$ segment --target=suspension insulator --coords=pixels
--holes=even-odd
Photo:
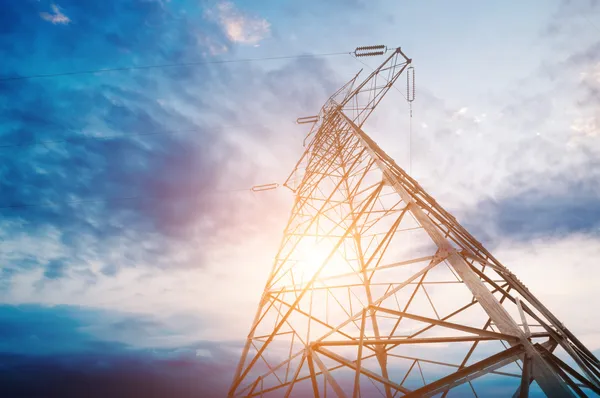
[[[384,49],[386,47],[383,45],[375,45],[373,46],[361,46],[356,48],[355,51],[372,50],[380,49]]]
[[[313,116],[303,117],[297,118],[296,123],[299,124],[315,123],[319,121],[319,116],[317,115],[318,116]]]
[[[407,81],[407,93],[406,97],[408,102],[413,102],[415,98],[416,89],[415,88],[415,71],[413,66],[409,66],[406,71]]]
[[[268,184],[258,185],[252,187],[250,191],[257,192],[265,191],[269,190],[273,190],[279,187],[279,184],[277,183],[272,183]]]
[[[385,53],[382,51],[378,51],[376,52],[356,53],[355,54],[356,57],[360,57],[373,56],[383,55]]]
[[[382,55],[387,51],[387,47],[384,45],[376,45],[372,46],[361,46],[356,48],[353,54],[357,57],[371,56]],[[378,51],[372,51],[374,50],[380,50]]]

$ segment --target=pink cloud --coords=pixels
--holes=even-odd
[[[66,15],[62,13],[60,7],[55,4],[50,5],[54,13],[42,12],[40,14],[41,18],[54,24],[67,24],[71,22],[71,21]]]

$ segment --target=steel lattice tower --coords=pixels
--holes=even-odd
[[[497,396],[528,396],[530,386],[550,396],[568,397],[600,394],[600,362],[509,270],[499,262],[361,129],[364,123],[393,84],[412,63],[398,47],[363,83],[358,84],[358,74],[325,102],[310,131],[305,152],[285,184],[295,192],[295,203],[229,391],[229,396],[331,396],[374,397],[482,396],[493,388],[509,388]]]

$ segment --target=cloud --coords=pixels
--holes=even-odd
[[[206,34],[199,32],[197,38],[199,44],[207,49],[207,54],[213,56],[221,54],[226,53],[230,50],[228,44],[223,42],[225,40],[220,40],[212,35]]]
[[[0,103],[3,109],[2,144],[69,139],[67,143],[5,149],[0,155],[0,205],[43,202],[46,206],[0,211],[0,301],[15,303],[75,304],[103,309],[75,315],[52,310],[75,323],[67,328],[38,312],[28,316],[45,322],[27,328],[25,321],[0,322],[0,334],[7,347],[28,347],[39,352],[3,352],[0,396],[82,396],[83,385],[93,385],[100,396],[151,396],[139,386],[153,388],[156,396],[223,396],[238,355],[216,343],[196,343],[199,338],[217,340],[245,337],[291,204],[291,194],[284,190],[262,194],[226,191],[281,180],[298,157],[303,130],[290,123],[298,117],[314,113],[340,82],[324,60],[307,58],[262,69],[258,64],[189,67],[66,78],[0,83]],[[564,105],[577,96],[591,113],[598,68],[574,69],[584,64],[573,59],[573,65],[545,71],[547,92],[520,87],[494,103],[444,100],[423,88],[415,105],[417,117],[414,150],[418,178],[432,194],[470,226],[489,226],[490,244],[501,257],[548,265],[558,287],[563,264],[581,265],[571,284],[589,282],[584,293],[558,308],[539,276],[541,269],[530,272],[516,260],[505,263],[538,292],[543,303],[549,301],[561,316],[594,294],[584,261],[597,257],[598,193],[595,188],[597,137],[570,129],[584,128],[594,115]],[[31,65],[47,65],[46,51],[56,57],[52,70],[94,69],[101,58],[105,66],[178,62],[228,51],[233,43],[252,45],[271,35],[269,21],[244,14],[229,2],[220,2],[204,20],[182,12],[174,2],[76,2],[68,6],[69,15],[78,22],[69,26],[75,33],[40,22],[36,11],[1,16],[0,32],[20,31],[18,42],[10,35],[0,35],[0,46],[7,51],[2,74],[26,73],[23,53],[32,55]],[[387,97],[373,118],[399,114],[398,103]],[[395,131],[381,147],[393,151],[404,150]],[[574,315],[568,319],[573,331],[590,333]],[[575,132],[582,138],[569,150],[566,143]],[[593,65],[594,47],[584,53],[586,64]],[[14,385],[20,370],[31,378]],[[51,22],[60,12],[58,6],[45,20]],[[117,308],[136,314],[106,314]],[[118,136],[114,139],[85,139],[91,136]],[[573,82],[563,77],[581,75],[581,81]],[[97,41],[77,40],[83,33]],[[551,253],[539,260],[534,251]],[[51,357],[38,354],[55,347]],[[116,14],[119,23],[105,25]],[[133,196],[140,200],[114,200]],[[466,212],[470,205],[481,211]]]
[[[485,240],[498,242],[508,237],[512,240],[526,242],[542,238],[552,238],[556,239],[574,234],[586,234],[590,236],[600,236],[600,185],[597,177],[591,174],[583,178],[577,176],[576,171],[551,175],[547,173],[529,176],[536,184],[520,185],[518,180],[506,185],[504,193],[492,198],[484,199],[464,214],[464,223],[480,237],[488,237]],[[587,167],[597,168],[600,163],[587,163]]]
[[[514,272],[542,303],[548,308],[590,349],[594,351],[600,349],[600,319],[585,305],[597,292],[597,281],[600,276],[600,270],[589,260],[600,255],[600,238],[598,234],[594,235],[576,232],[566,236],[540,237],[525,241],[503,237],[495,249],[494,255]]]
[[[582,82],[588,83],[588,84],[596,86],[600,85],[600,62],[598,62],[598,63],[594,65],[590,65],[590,70],[581,72],[581,76]]]
[[[597,25],[592,22],[594,16],[600,9],[600,3],[596,0],[585,0],[579,1],[561,0],[550,20],[543,32],[544,36],[549,35],[556,39],[561,39],[561,35],[568,35],[577,32],[575,25],[583,23],[593,29],[598,29]]]
[[[467,114],[468,108],[466,107],[462,107],[452,115],[452,119],[459,119],[463,117]]]
[[[240,345],[226,342],[217,343],[198,341],[172,348],[159,347],[155,344],[152,348],[143,348],[138,344],[130,344],[119,340],[135,342],[145,341],[169,332],[167,325],[150,318],[139,317],[132,315],[71,306],[47,307],[32,305],[0,306],[0,396],[11,396],[76,397],[80,396],[99,397],[107,396],[118,397],[144,396],[161,397],[177,396],[182,397],[223,397],[230,382]]]
[[[167,316],[182,312],[198,314],[211,320],[209,326],[192,325],[177,342],[190,341],[189,333],[201,333],[204,338],[222,339],[224,325],[234,322],[241,327],[228,329],[231,336],[249,324],[274,252],[293,199],[287,190],[258,194],[247,191],[231,192],[267,182],[282,182],[302,151],[301,138],[304,131],[292,123],[298,116],[317,110],[339,83],[327,61],[308,57],[279,64],[265,71],[260,64],[236,64],[174,68],[127,73],[103,74],[80,78],[25,80],[0,83],[0,101],[6,122],[0,126],[0,139],[8,147],[0,149],[0,189],[3,193],[0,207],[23,204],[44,204],[39,206],[0,210],[0,302],[11,303],[79,304],[107,309],[118,308],[143,314],[159,311]],[[107,39],[95,44],[93,54],[75,35],[42,23],[31,31],[18,24],[10,28],[20,30],[20,49],[34,54],[40,40],[57,54],[73,52],[91,60],[102,54],[107,66],[126,63],[130,53],[115,51],[115,45],[132,50],[140,64],[195,59],[210,48],[197,40],[199,30],[216,42],[228,43],[218,28],[201,17],[183,17],[167,6],[164,10],[155,2],[136,2],[136,12],[106,2],[70,5],[73,15],[94,14],[98,19],[80,19],[69,28]],[[128,16],[107,36],[102,21],[114,14]],[[57,57],[56,70],[76,68],[77,58]],[[205,300],[198,300],[199,290],[223,304],[218,314]],[[18,55],[6,58],[6,70],[21,71]],[[131,28],[147,21],[155,26],[142,33]],[[14,143],[46,142],[41,145],[9,147]],[[228,294],[232,291],[246,291],[248,296]],[[10,40],[0,36],[2,46]]]
[[[50,5],[54,13],[42,12],[40,14],[41,18],[54,24],[68,24],[72,21],[63,13],[62,14],[61,8],[55,4]]]
[[[117,353],[99,352],[92,355],[58,355],[50,357],[32,357],[21,355],[0,354],[0,360],[4,369],[0,373],[0,394],[9,397],[26,397],[73,398],[85,396],[92,398],[107,397],[124,398],[138,396],[165,398],[176,396],[183,398],[201,397],[214,398],[225,396],[232,372],[230,367],[196,358],[192,359],[187,356],[170,359],[157,358],[151,352],[121,352]],[[109,346],[104,348],[113,349]]]
[[[65,270],[68,266],[64,259],[54,259],[47,264],[46,269],[44,273],[44,277],[50,279],[57,279],[65,276]]]
[[[567,182],[570,178],[573,185],[587,184],[594,186],[598,167],[596,159],[600,156],[600,141],[597,134],[600,104],[600,88],[597,78],[598,44],[590,44],[568,53],[552,63],[542,61],[537,69],[493,95],[487,95],[467,107],[457,101],[440,97],[426,87],[420,89],[420,100],[414,103],[413,139],[411,149],[414,176],[433,196],[460,219],[478,207],[496,203],[501,207],[509,201],[511,209],[522,204],[521,215],[528,216],[527,207],[541,210],[542,205],[534,205],[534,194],[538,192],[550,194],[552,213],[560,212],[559,206],[566,206],[562,222],[574,207],[581,209],[593,202],[598,196],[587,196],[580,206],[572,203],[580,197],[581,190],[570,190]],[[402,165],[408,164],[406,149],[397,144],[397,137],[374,137]],[[548,181],[554,181],[560,185],[562,192],[548,192]],[[536,233],[543,233],[541,223],[536,223]],[[553,224],[548,221],[549,233],[553,233]],[[380,112],[385,112],[386,104],[382,103]]]
[[[257,17],[246,15],[239,10],[231,1],[222,1],[217,4],[215,11],[215,15],[227,37],[233,42],[244,44],[256,44],[270,35],[270,23],[264,19]]]
[[[594,117],[590,117],[583,119],[577,119],[572,123],[571,129],[576,132],[588,136],[594,136],[598,135],[600,128],[598,120]]]

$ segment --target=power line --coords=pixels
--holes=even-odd
[[[12,210],[28,208],[33,208],[57,206],[70,204],[112,202],[141,200],[148,199],[156,200],[190,198],[200,196],[200,194],[190,194],[188,195],[146,195],[128,196],[97,199],[80,199],[68,200],[57,203],[33,203],[29,204],[25,203],[10,205],[0,206],[0,210]],[[271,183],[267,184],[256,185],[249,188],[225,190],[218,190],[212,191],[212,193],[219,194],[225,194],[239,192],[250,192],[255,193],[278,189],[279,185],[278,183]]]
[[[37,141],[35,140],[26,142],[10,144],[1,144],[0,149],[18,147],[39,146],[44,146],[48,144],[61,144],[66,143],[71,144],[79,141],[96,140],[109,140],[126,139],[132,137],[162,135],[169,136],[184,133],[199,132],[204,130],[209,127],[203,128],[197,127],[195,128],[176,130],[167,130],[139,133],[130,133],[123,135],[110,135],[102,136],[98,135],[94,136],[76,136],[62,139]],[[227,125],[229,126],[218,125],[218,128],[225,128],[229,129],[232,128],[249,127],[264,126],[263,124],[257,123],[255,124]]]
[[[600,32],[600,28],[594,23],[584,14],[583,17],[584,15],[584,17],[590,25],[594,27],[594,28]]]
[[[350,54],[352,52],[337,52],[335,53],[305,54],[284,56],[265,57],[225,60],[203,61],[188,62],[165,64],[144,65],[140,66],[118,67],[89,70],[63,72],[18,76],[8,76],[0,77],[0,82],[42,78],[91,74],[113,72],[137,70],[144,70],[177,67],[184,67],[208,65],[250,62],[275,60],[294,59],[333,56]]]

